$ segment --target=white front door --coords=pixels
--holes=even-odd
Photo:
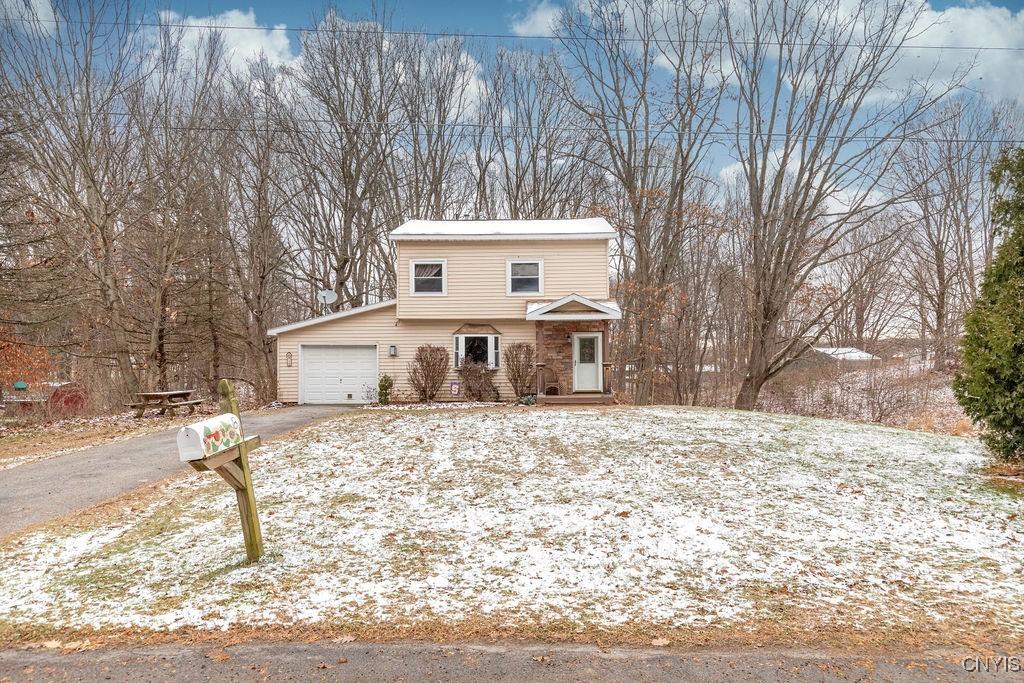
[[[598,332],[573,333],[573,391],[602,391],[602,364],[601,351],[602,333]]]
[[[372,399],[366,388],[377,386],[377,367],[376,348],[372,346],[323,346],[303,345],[300,364],[301,382],[300,403],[327,404],[366,403]]]

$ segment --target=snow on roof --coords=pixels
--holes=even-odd
[[[840,360],[855,361],[865,361],[880,360],[879,357],[862,350],[855,347],[813,347],[814,350],[818,352]]]
[[[580,219],[536,220],[467,220],[445,221],[410,220],[391,232],[390,240],[425,240],[432,239],[455,240],[500,239],[609,239],[615,236],[615,229],[603,218],[586,218]]]

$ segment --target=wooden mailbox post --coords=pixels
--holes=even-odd
[[[221,415],[181,428],[178,435],[179,457],[198,471],[216,471],[235,491],[241,521],[247,557],[250,562],[255,561],[263,554],[263,545],[247,453],[260,446],[260,436],[245,437],[242,429],[241,420],[233,386],[227,379],[221,379],[218,387]]]

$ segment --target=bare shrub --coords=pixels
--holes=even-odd
[[[434,400],[447,376],[449,369],[449,355],[447,349],[434,345],[421,345],[416,350],[413,361],[408,364],[409,380],[416,392],[418,400],[422,402],[429,402]]]
[[[515,394],[518,399],[535,393],[535,350],[534,345],[527,342],[515,342],[504,347],[504,358],[506,374]]]
[[[890,423],[914,403],[914,397],[908,383],[886,369],[880,369],[867,373],[863,388],[864,400],[868,421],[880,423]]]
[[[497,401],[499,397],[498,391],[492,379],[497,371],[489,368],[484,363],[469,361],[461,363],[459,372],[465,387],[466,398],[471,401]]]

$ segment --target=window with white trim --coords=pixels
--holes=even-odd
[[[543,259],[507,259],[507,295],[543,294]]]
[[[447,269],[446,260],[441,259],[433,260],[414,260],[410,262],[410,294],[415,295],[444,295],[447,291]]]
[[[500,335],[463,334],[454,336],[454,367],[458,369],[465,360],[486,363],[489,368],[500,368]]]

